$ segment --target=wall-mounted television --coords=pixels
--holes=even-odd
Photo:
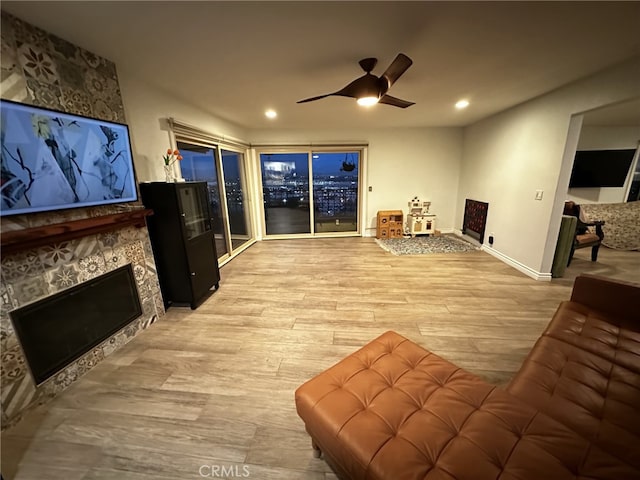
[[[0,167],[0,216],[137,201],[136,182],[128,129],[127,125],[47,109],[9,101],[0,100],[0,142],[1,146]]]
[[[600,150],[578,151],[576,153],[569,185],[570,188],[623,187],[634,157],[635,149],[621,149],[619,150]]]

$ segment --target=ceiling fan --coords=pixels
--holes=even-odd
[[[404,73],[413,63],[409,57],[400,53],[389,66],[385,72],[379,77],[375,76],[371,72],[377,64],[377,58],[366,58],[359,61],[359,65],[367,73],[353,81],[339,91],[298,101],[297,103],[303,103],[318,100],[330,96],[340,96],[356,98],[360,105],[372,105],[376,103],[381,103],[402,108],[407,108],[415,103],[407,101],[391,96],[386,93],[390,88]]]

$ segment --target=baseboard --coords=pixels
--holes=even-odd
[[[459,229],[451,229],[452,233],[460,237],[466,241],[480,248],[482,247],[482,244],[476,239],[468,235],[461,233],[463,232]]]
[[[551,282],[552,277],[551,273],[544,273],[536,271],[525,265],[500,252],[487,245],[482,245],[481,250],[486,252],[537,281]]]

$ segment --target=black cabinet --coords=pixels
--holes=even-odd
[[[154,214],[146,218],[156,263],[161,290],[166,308],[172,304],[189,304],[193,310],[208,297],[219,285],[220,277],[214,235],[212,228],[213,219],[209,204],[206,182],[190,182],[178,183],[153,182],[140,184],[141,197],[145,207],[153,210]]]

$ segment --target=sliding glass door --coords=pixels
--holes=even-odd
[[[280,153],[261,152],[259,155],[262,181],[264,224],[264,235],[314,235],[342,233],[359,233],[359,222],[361,151],[319,151]]]
[[[309,170],[308,153],[267,153],[260,155],[262,177],[265,229],[266,235],[311,233],[310,221]]]
[[[356,232],[358,228],[358,221],[360,154],[355,150],[354,152],[313,152],[312,158],[314,219],[315,232],[319,233],[338,232]]]
[[[213,228],[219,261],[228,258],[233,252],[252,239],[251,219],[247,195],[247,179],[245,173],[244,153],[225,149],[220,149],[214,146],[203,146],[188,142],[178,141],[177,146],[183,157],[180,165],[183,178],[188,181],[207,181],[208,187],[209,199],[213,215]]]
[[[229,150],[221,149],[221,158],[229,226],[230,233],[231,249],[235,250],[249,241],[252,237],[249,205],[246,185],[247,185],[246,177],[244,167],[244,153]]]

